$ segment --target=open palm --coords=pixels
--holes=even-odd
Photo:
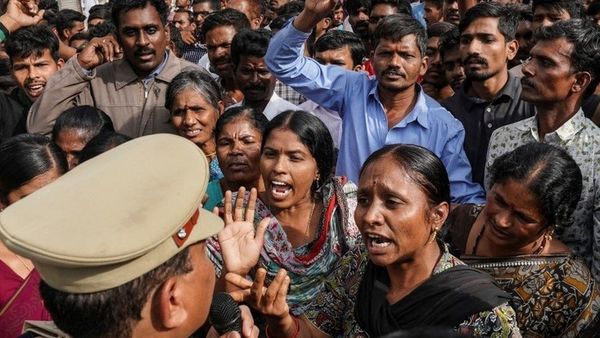
[[[224,264],[225,270],[229,272],[233,272],[240,275],[245,275],[257,264],[264,241],[264,234],[271,218],[266,218],[261,221],[256,229],[253,224],[257,194],[256,188],[251,190],[246,208],[244,208],[244,198],[246,194],[245,188],[240,188],[236,197],[234,207],[232,204],[232,195],[230,191],[225,192],[224,205],[224,217],[225,225],[224,229],[219,232],[218,237]]]

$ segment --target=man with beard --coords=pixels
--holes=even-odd
[[[535,110],[532,105],[520,99],[521,87],[519,79],[508,73],[507,62],[515,57],[518,47],[515,37],[517,18],[512,10],[498,3],[478,3],[467,11],[459,26],[461,36],[459,51],[466,75],[466,79],[458,92],[442,103],[465,127],[465,150],[473,169],[473,177],[476,182],[483,183],[486,156],[489,140],[493,131],[504,125],[518,121],[533,115]]]
[[[460,58],[459,47],[460,34],[458,28],[456,25],[453,29],[443,34],[440,39],[439,50],[440,61],[442,64],[442,68],[446,79],[452,88],[454,92],[458,92],[465,78],[464,69]]]
[[[202,30],[205,40],[208,52],[200,61],[200,66],[206,68],[217,77],[226,93],[225,102],[226,107],[242,101],[244,96],[237,83],[234,76],[234,66],[231,60],[231,44],[234,37],[241,29],[250,27],[250,24],[245,14],[231,8],[227,8],[207,16],[203,24]]]
[[[5,49],[10,58],[11,74],[18,86],[9,94],[0,93],[0,106],[3,124],[0,133],[0,140],[21,133],[26,133],[25,123],[29,109],[34,101],[38,99],[42,94],[50,77],[62,67],[64,62],[58,55],[59,44],[58,39],[47,25],[35,25],[15,31],[5,42]]]
[[[426,93],[438,101],[440,101],[448,98],[454,94],[454,92],[445,76],[440,57],[440,40],[442,35],[448,31],[449,31],[456,27],[452,24],[445,22],[438,22],[428,26],[427,31],[427,47],[426,54],[429,59],[429,63],[427,71],[421,83],[421,85]]]
[[[112,19],[117,28],[116,41],[111,37],[98,38],[91,40],[83,51],[70,59],[61,70],[48,83],[47,90],[33,105],[27,122],[28,132],[48,134],[51,130],[54,122],[60,113],[71,107],[81,105],[91,105],[104,111],[111,117],[116,131],[131,137],[136,137],[154,133],[175,132],[169,121],[169,113],[164,106],[166,90],[173,77],[185,69],[196,66],[178,58],[168,51],[167,6],[163,0],[115,0],[113,4]],[[113,62],[114,55],[122,50],[124,58]]]
[[[370,44],[369,37],[369,17],[371,6],[371,0],[349,0],[344,3],[344,7],[348,14],[348,21],[350,24],[353,32],[357,34],[362,40],[364,45],[368,48]]]
[[[456,0],[444,0],[443,5],[443,21],[451,23],[457,26],[459,25],[461,19],[459,10],[458,1]]]
[[[234,36],[231,47],[231,52],[236,82],[240,84],[240,88],[244,95],[244,100],[232,106],[247,106],[252,108],[258,113],[262,113],[270,120],[282,112],[289,110],[301,110],[297,106],[281,98],[274,92],[276,80],[275,76],[268,70],[264,59],[271,37],[271,33],[265,29],[255,30],[244,29]]]
[[[448,170],[451,188],[452,201],[456,203],[483,203],[483,190],[471,181],[471,169],[463,149],[464,130],[461,124],[434,100],[425,94],[417,83],[417,79],[425,74],[427,67],[427,59],[425,55],[426,33],[420,23],[411,16],[404,14],[389,15],[378,24],[373,37],[374,51],[372,62],[376,76],[371,78],[366,73],[351,71],[335,65],[326,66],[304,56],[302,47],[316,23],[330,12],[335,5],[335,0],[307,0],[304,10],[272,39],[266,58],[268,68],[279,80],[292,87],[308,98],[325,108],[338,112],[342,120],[343,131],[336,171],[338,175],[344,175],[354,182],[358,180],[360,168],[369,155],[387,144],[404,143],[420,145],[429,149],[439,156]]]
[[[542,28],[535,34],[536,43],[531,50],[531,59],[523,65],[522,91],[521,98],[535,105],[537,115],[519,122],[502,127],[495,131],[491,137],[486,170],[486,182],[489,182],[489,168],[495,159],[521,145],[532,142],[543,142],[553,144],[567,151],[579,165],[583,180],[583,190],[573,216],[573,224],[556,224],[558,238],[570,247],[575,255],[583,258],[588,264],[596,281],[600,280],[600,129],[584,116],[581,106],[583,101],[594,91],[600,80],[600,28],[586,20],[575,19],[559,22],[551,26]]]

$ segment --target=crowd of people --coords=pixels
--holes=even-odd
[[[116,0],[104,1],[6,0],[2,6],[0,22],[0,337],[34,337],[42,332],[50,337],[567,337],[597,337],[600,324],[600,0],[419,0]],[[207,319],[213,295],[226,291],[239,305],[240,332],[221,332]]]

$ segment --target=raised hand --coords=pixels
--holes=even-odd
[[[197,42],[194,33],[191,31],[180,31],[181,37],[184,43],[188,45],[191,45]]]
[[[87,70],[91,70],[100,65],[106,62],[112,62],[116,54],[120,53],[120,46],[114,37],[110,36],[104,36],[106,37],[101,37],[90,40],[86,47],[78,54],[77,59],[82,68]]]
[[[318,22],[322,19],[328,16],[328,15],[334,8],[338,1],[339,0],[306,0],[303,10],[294,21],[294,25],[298,30],[302,31],[307,32],[311,31]]]
[[[255,188],[251,190],[247,205],[244,211],[244,206],[245,188],[241,187],[238,192],[235,202],[235,206],[232,205],[232,194],[230,190],[226,192],[224,198],[224,216],[225,228],[218,233],[218,238],[221,249],[225,271],[235,273],[244,276],[257,264],[264,240],[264,234],[271,218],[262,219],[255,230],[253,223],[257,196],[257,192]]]
[[[9,0],[7,6],[5,14],[0,17],[0,21],[11,33],[21,28],[37,24],[38,22],[42,20],[44,14],[44,10],[39,10],[38,7],[37,2],[32,0]]]

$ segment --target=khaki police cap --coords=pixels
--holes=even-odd
[[[223,227],[222,219],[199,207],[206,190],[209,177],[208,161],[198,146],[183,138],[175,135],[159,134],[137,138],[83,163],[47,186],[6,208],[0,215],[0,237],[9,249],[32,260],[44,280],[52,287],[70,293],[89,293],[113,288],[128,282],[155,268],[188,246],[215,234]]]

